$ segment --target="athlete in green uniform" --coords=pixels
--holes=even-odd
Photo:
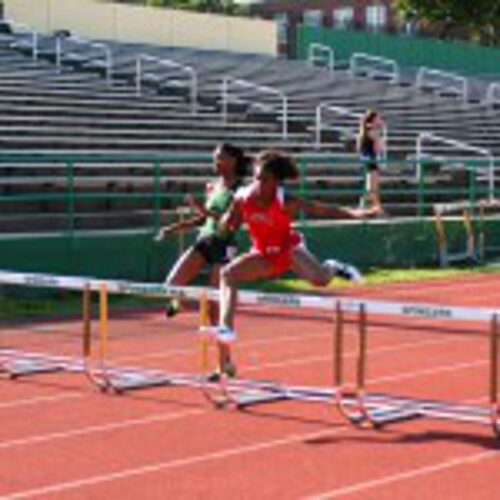
[[[197,227],[199,228],[197,239],[193,245],[184,252],[172,268],[167,277],[165,283],[170,286],[183,286],[192,282],[204,267],[209,267],[209,281],[212,286],[218,287],[220,270],[236,253],[234,233],[228,232],[221,234],[219,227],[219,220],[231,205],[234,193],[241,184],[250,162],[241,149],[230,144],[224,143],[214,149],[214,170],[218,176],[215,181],[207,184],[206,189],[206,199],[203,205],[188,194],[187,200],[196,213],[191,219],[181,220],[168,226],[161,228],[155,239],[159,242],[167,235],[185,231]],[[170,317],[178,313],[181,306],[177,300],[168,300],[165,313]],[[231,371],[231,365],[229,357],[229,350],[221,345],[221,363],[225,371]],[[210,309],[210,317],[213,324],[217,324],[218,313],[217,304],[212,303]]]

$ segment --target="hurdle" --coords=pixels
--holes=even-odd
[[[247,393],[236,399],[238,409],[275,401],[290,400],[298,400],[328,403],[334,405],[343,417],[352,424],[359,426],[369,424],[375,428],[381,428],[392,423],[424,418],[449,420],[491,427],[495,438],[500,439],[500,408],[498,397],[500,386],[499,374],[500,358],[500,330],[498,318],[499,312],[494,309],[440,306],[422,303],[395,303],[384,301],[340,298],[335,300],[334,327],[332,348],[333,370],[333,387],[324,389],[318,388],[299,388],[283,386],[275,393],[263,391],[257,394]],[[488,393],[489,405],[475,405],[446,401],[416,398],[407,396],[370,392],[367,387],[368,347],[368,315],[386,315],[404,318],[416,318],[476,322],[488,325],[489,351],[489,388]],[[345,316],[347,312],[355,314],[357,329],[358,348],[355,354],[355,374],[351,387],[346,382],[344,366],[345,350],[344,346]]]
[[[335,391],[330,387],[319,388],[315,387],[290,386],[283,383],[269,380],[230,378],[223,374],[218,381],[210,381],[208,376],[216,366],[210,365],[208,352],[211,346],[216,345],[216,339],[211,335],[206,333],[206,328],[209,323],[208,314],[208,300],[218,300],[218,290],[196,287],[171,287],[155,284],[108,281],[105,287],[101,283],[100,306],[100,343],[99,352],[106,354],[102,355],[99,364],[90,371],[90,380],[103,392],[110,390],[119,394],[130,391],[165,386],[185,386],[200,389],[206,398],[218,409],[231,405],[239,409],[254,405],[289,399],[324,402],[335,402]],[[108,314],[106,305],[108,292],[146,295],[150,297],[158,297],[173,296],[180,299],[199,300],[199,331],[200,365],[201,373],[175,373],[138,367],[128,367],[108,365],[104,360],[106,356]],[[334,302],[331,298],[304,295],[296,296],[245,291],[241,293],[241,300],[246,304],[278,304],[295,308],[317,308],[330,310]]]
[[[75,364],[77,371],[84,372],[90,382],[102,392],[114,392],[120,394],[130,391],[163,386],[186,386],[201,389],[216,406],[225,406],[231,402],[238,408],[243,408],[252,404],[290,399],[325,402],[335,402],[335,391],[330,387],[318,388],[314,387],[288,386],[283,383],[268,380],[228,379],[222,378],[220,382],[207,382],[206,373],[176,373],[133,366],[116,366],[108,362],[108,312],[108,295],[112,294],[156,298],[172,297],[182,300],[200,301],[200,319],[206,314],[206,301],[218,299],[218,290],[196,287],[171,287],[163,284],[130,282],[122,280],[103,280],[86,277],[0,271],[0,283],[79,291],[83,293],[83,311],[82,358],[61,361]],[[334,309],[336,301],[331,297],[308,295],[300,295],[275,294],[246,291],[240,294],[243,302],[248,305],[271,305],[288,307],[296,309],[309,308],[331,311]],[[90,298],[93,293],[99,293],[99,331],[97,347],[92,340],[91,327]],[[45,365],[60,362],[59,358],[44,354],[36,354]],[[58,371],[66,369],[71,365],[64,364],[57,367]],[[207,370],[206,359],[203,366],[202,372]],[[16,353],[21,359],[26,353]]]
[[[8,378],[15,379],[36,375],[47,374],[51,374],[59,372],[72,373],[84,373],[88,371],[85,359],[89,357],[91,351],[89,322],[90,320],[90,293],[87,284],[84,284],[82,298],[82,314],[83,326],[81,351],[74,356],[59,356],[41,352],[29,352],[17,349],[4,348],[0,348],[0,372],[7,374]],[[0,272],[0,284],[28,284],[34,275],[29,276],[25,274],[23,279],[20,273],[6,273]],[[48,282],[43,286],[49,286]]]
[[[470,201],[460,201],[452,203],[440,203],[434,204],[434,222],[438,246],[438,262],[441,267],[446,267],[454,262],[461,262],[465,261],[474,262],[478,262],[478,255],[475,232],[473,225]],[[449,239],[445,227],[444,214],[457,211],[461,211],[460,221],[466,238],[465,244],[465,248],[458,250],[455,252],[450,252],[449,245]]]
[[[217,398],[211,396],[212,400],[237,403],[236,396],[246,391],[257,391],[275,396],[285,391],[282,384],[270,381],[246,380],[239,379],[228,381],[209,383],[205,373],[186,374],[169,372],[132,366],[114,366],[108,362],[109,347],[108,342],[109,315],[108,294],[161,298],[169,297],[185,300],[199,301],[202,309],[207,300],[218,300],[218,290],[197,287],[170,287],[163,284],[130,282],[122,280],[104,280],[86,277],[72,276],[61,276],[37,273],[21,273],[9,271],[0,271],[0,284],[27,285],[36,287],[79,291],[83,292],[83,308],[82,358],[55,357],[44,353],[30,353],[18,352],[14,353],[19,363],[29,363],[40,365],[29,370],[33,374],[52,371],[74,371],[83,372],[92,384],[103,392],[113,391],[120,394],[129,391],[162,386],[188,386],[200,389],[206,393],[220,393]],[[330,308],[332,303],[329,299],[311,296],[293,297],[277,294],[261,294],[257,292],[245,292],[242,299],[248,304],[279,304],[294,307],[311,307]],[[98,343],[92,342],[90,302],[92,293],[99,293],[99,328]],[[295,393],[307,395],[308,388],[295,388]],[[1,352],[2,359],[7,352]],[[331,396],[331,390],[324,390]]]
[[[357,313],[358,337],[358,346],[355,390],[347,394],[347,399],[343,401],[345,393],[340,376],[336,377],[339,406],[344,416],[354,423],[369,423],[377,429],[392,423],[421,418],[440,419],[490,426],[496,439],[500,439],[500,410],[498,396],[500,385],[499,374],[500,352],[500,341],[499,314],[497,310],[439,306],[422,304],[418,305],[389,303],[380,301],[342,301],[343,311],[351,311]],[[366,380],[368,351],[368,311],[374,314],[387,314],[405,317],[412,316],[445,320],[473,321],[488,325],[489,353],[489,381],[488,395],[489,405],[477,405],[458,403],[450,401],[432,400],[382,393],[368,392]],[[339,321],[343,322],[342,314]]]

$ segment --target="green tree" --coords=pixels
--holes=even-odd
[[[234,0],[145,0],[144,4],[151,6],[162,7],[179,8],[203,12],[221,13],[230,14],[239,14],[243,15],[249,12],[247,8],[234,2]]]
[[[393,0],[403,18],[412,19],[429,23],[438,23],[443,29],[443,36],[451,32],[464,31],[469,38],[484,44],[491,45],[500,43],[500,0]]]

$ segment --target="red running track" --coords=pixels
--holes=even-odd
[[[245,411],[211,409],[199,391],[181,388],[162,388],[109,397],[93,390],[81,375],[42,375],[16,381],[0,380],[0,494],[2,498],[71,499],[266,498],[487,499],[497,498],[497,481],[500,458],[488,428],[464,424],[421,420],[396,424],[379,431],[351,427],[329,406],[294,402],[278,403]],[[428,397],[484,403],[487,392],[487,338],[473,325],[453,325],[430,332],[423,321],[399,325],[385,317],[370,328],[369,385],[372,389]],[[331,382],[330,325],[326,316],[319,319],[275,310],[264,314],[245,311],[238,318],[241,335],[237,354],[242,376],[270,378],[295,383],[327,385]],[[110,350],[116,362],[185,371],[195,365],[196,354],[190,334],[196,329],[196,314],[187,313],[174,320],[174,326],[167,324],[159,312],[112,318]],[[492,274],[459,280],[352,289],[353,295],[403,301],[420,301],[447,304],[497,306],[500,288]],[[346,338],[349,361],[354,361],[355,337],[351,328]],[[65,324],[65,332],[79,332],[79,324]]]

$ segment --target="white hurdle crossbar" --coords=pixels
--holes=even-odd
[[[345,311],[356,311],[362,303],[373,313],[411,317],[436,318],[463,321],[490,321],[491,315],[497,313],[496,309],[449,306],[437,306],[432,304],[418,303],[397,303],[388,301],[356,299],[317,295],[269,293],[254,291],[240,291],[239,296],[240,302],[246,305],[269,305],[280,306],[293,309],[315,309],[333,311],[339,301]],[[109,294],[156,298],[164,298],[169,297],[184,300],[199,300],[204,293],[211,300],[218,300],[218,290],[213,288],[168,286],[162,283],[134,282],[126,280],[107,280],[89,277],[75,276],[65,276],[42,273],[24,273],[5,270],[0,270],[0,285],[24,285],[43,288],[62,289],[81,291],[87,286],[93,291],[98,292],[104,284]]]

